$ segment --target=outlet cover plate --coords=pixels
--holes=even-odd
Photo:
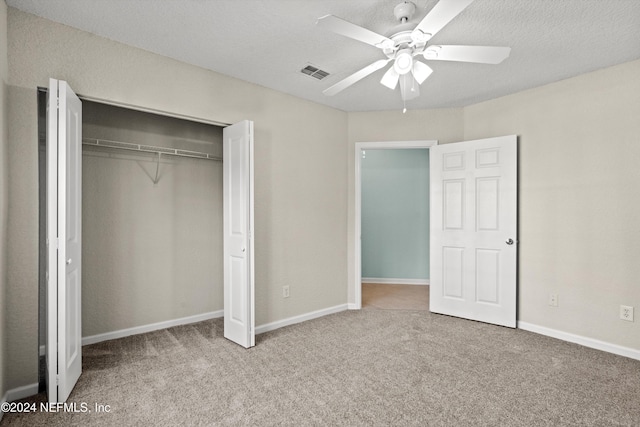
[[[620,308],[620,319],[633,322],[634,320],[634,307],[630,306],[621,305]]]

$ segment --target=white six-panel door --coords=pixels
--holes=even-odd
[[[81,332],[81,236],[82,110],[81,102],[65,81],[50,79],[48,96],[47,129],[47,343],[46,351],[48,402],[63,402],[67,400],[81,373],[82,365]]]
[[[516,327],[517,202],[517,137],[513,135],[502,137],[440,145],[431,148],[430,156],[431,178],[431,244],[430,311],[510,327]]]
[[[255,345],[254,291],[253,190],[253,121],[243,121],[223,129],[223,158],[224,240],[224,337],[248,349]]]

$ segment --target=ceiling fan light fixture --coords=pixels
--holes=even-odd
[[[434,71],[430,67],[423,63],[419,61],[415,61],[412,72],[416,80],[419,85],[423,83],[431,74]]]
[[[383,85],[387,87],[392,90],[394,90],[397,86],[399,79],[399,74],[395,71],[394,67],[390,67],[385,73],[382,78],[380,82]]]
[[[394,62],[393,67],[398,74],[403,75],[408,73],[412,70],[413,66],[413,58],[410,49],[406,49],[399,51],[396,57]]]

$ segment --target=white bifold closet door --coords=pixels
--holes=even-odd
[[[431,244],[430,311],[510,327],[516,327],[517,207],[517,137],[508,136],[434,146],[430,152],[431,182]]]
[[[65,81],[49,79],[47,122],[47,257],[47,332],[46,355],[48,402],[53,403],[66,401],[81,374],[82,366],[81,327],[81,249],[82,135],[82,103]]]
[[[223,151],[224,261],[224,337],[246,348],[255,346],[254,263],[254,192],[253,121],[243,121],[223,129]]]

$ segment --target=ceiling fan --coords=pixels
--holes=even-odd
[[[451,45],[437,45],[428,43],[432,37],[475,0],[440,0],[415,27],[409,22],[416,10],[416,5],[409,1],[403,1],[394,8],[394,14],[400,23],[389,32],[389,36],[381,35],[332,15],[327,15],[318,19],[317,25],[341,35],[363,42],[381,49],[386,58],[378,60],[351,75],[323,91],[325,95],[333,96],[392,62],[392,66],[386,71],[381,80],[381,84],[393,90],[400,84],[401,99],[405,101],[419,97],[419,86],[429,77],[433,70],[415,57],[421,56],[426,60],[454,61],[493,64],[498,64],[509,56],[511,47]]]

